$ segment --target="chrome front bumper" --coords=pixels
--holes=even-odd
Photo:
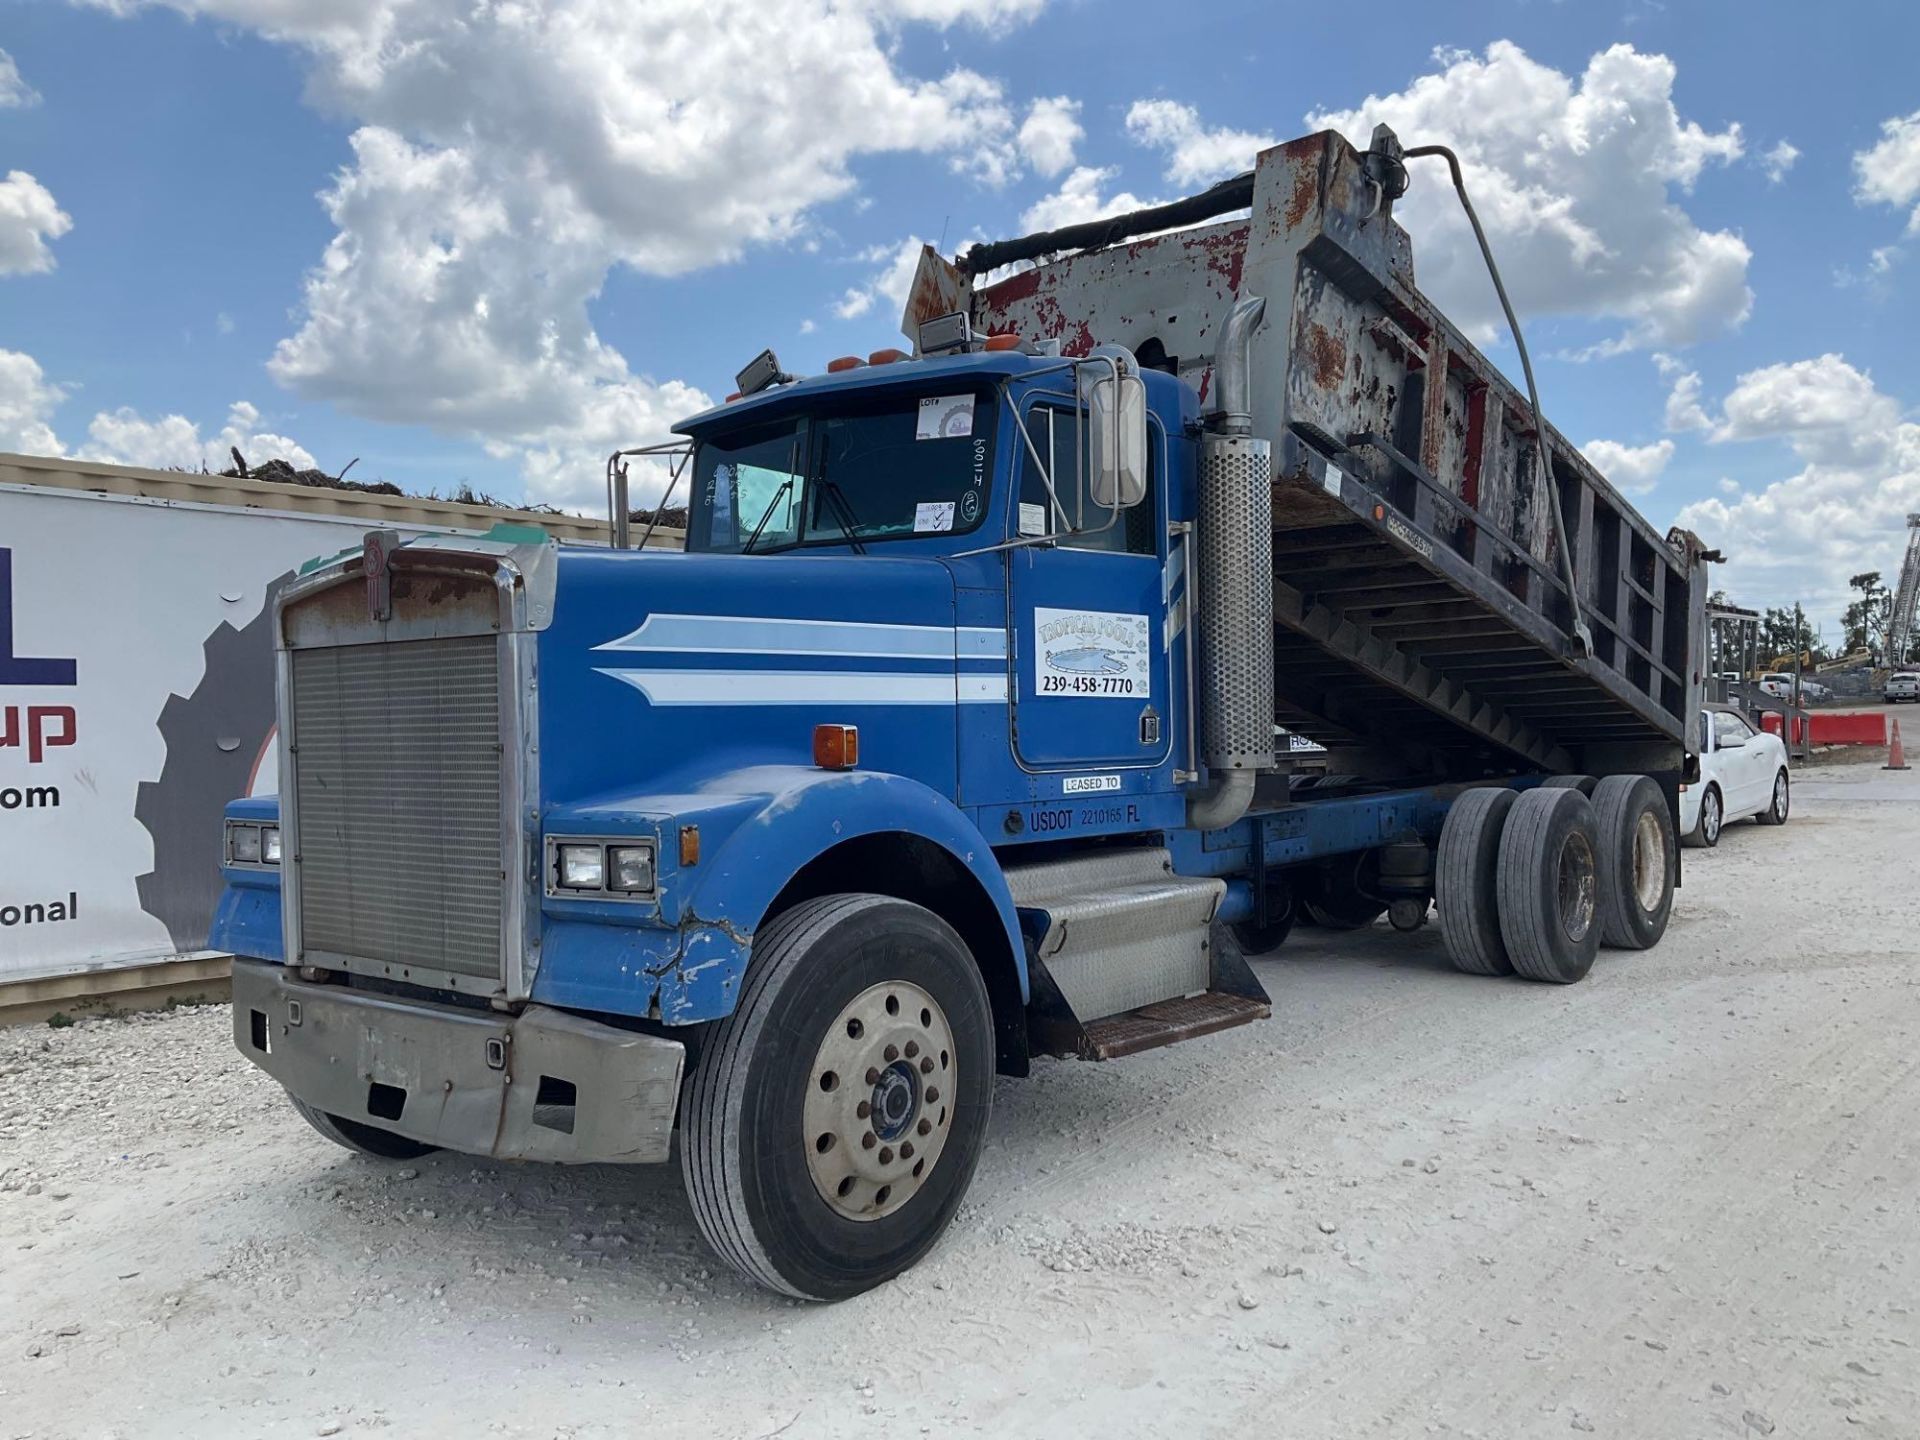
[[[649,1163],[667,1160],[686,1053],[682,1043],[629,1031],[535,1004],[514,1015],[413,1001],[300,980],[282,965],[235,959],[232,979],[235,1040],[239,1050],[301,1100],[325,1112],[455,1151],[499,1158],[574,1163]]]

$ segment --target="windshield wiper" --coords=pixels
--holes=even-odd
[[[776,507],[780,504],[781,500],[791,492],[795,479],[790,475],[776,491],[740,552],[743,555],[752,553],[756,544]]]
[[[835,515],[854,551],[859,554],[866,554],[866,547],[857,534],[860,524],[844,491],[838,483],[829,478],[822,477],[822,494],[834,505]]]

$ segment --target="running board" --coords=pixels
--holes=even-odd
[[[1270,1002],[1219,991],[1210,991],[1200,995],[1148,1005],[1137,1010],[1099,1020],[1083,1028],[1075,1053],[1084,1060],[1110,1060],[1203,1036],[1271,1017]]]

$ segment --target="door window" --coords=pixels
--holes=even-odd
[[[1739,716],[1726,712],[1717,712],[1712,713],[1717,748],[1722,748],[1743,745],[1754,736],[1754,732]]]
[[[1086,498],[1083,471],[1086,463],[1080,410],[1062,406],[1036,405],[1025,415],[1029,435],[1054,484],[1051,498],[1030,454],[1024,457],[1018,533],[1025,535],[1077,529],[1085,533],[1064,536],[1058,543],[1065,548],[1150,556],[1158,553],[1158,433],[1149,428],[1147,499],[1114,517],[1110,511]]]

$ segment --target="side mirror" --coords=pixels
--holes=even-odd
[[[1119,372],[1099,355],[1081,370],[1081,388],[1087,416],[1090,497],[1096,505],[1109,510],[1132,508],[1146,498],[1147,448],[1148,440],[1145,387],[1131,356],[1122,352],[1114,356]]]

